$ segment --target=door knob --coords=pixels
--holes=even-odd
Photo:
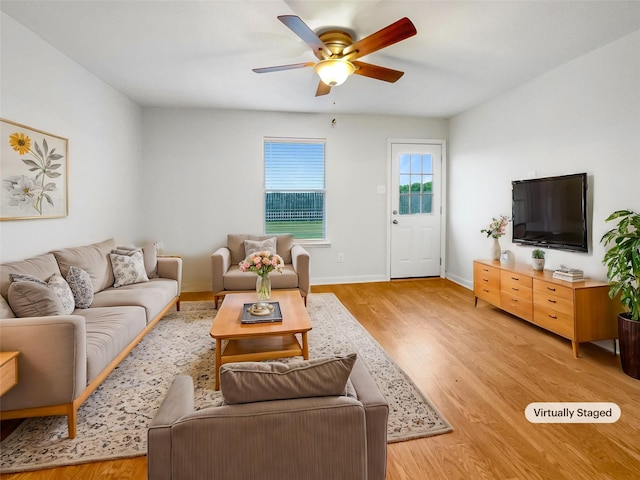
[[[398,211],[397,210],[393,210],[393,215],[397,215],[398,213]]]
[[[398,224],[399,223],[397,219],[396,221],[395,218],[392,223],[394,224]]]

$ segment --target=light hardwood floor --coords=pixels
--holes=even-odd
[[[573,358],[570,342],[498,310],[481,301],[474,308],[473,293],[445,279],[427,279],[364,284],[313,286],[312,293],[333,292],[416,383],[454,427],[453,433],[388,445],[388,480],[419,479],[519,479],[577,479],[636,480],[640,478],[640,382],[622,374],[618,359],[609,352],[592,344],[582,345],[580,359]],[[526,404],[539,401],[614,402],[620,406],[623,415],[616,424],[531,424],[524,418]],[[146,479],[146,457],[106,462],[3,476],[6,480],[85,479]]]

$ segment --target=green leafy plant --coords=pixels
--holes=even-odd
[[[545,257],[545,253],[543,250],[539,249],[534,249],[532,252],[532,258],[537,259],[544,259]]]
[[[621,303],[629,311],[629,318],[636,321],[640,321],[640,214],[627,210],[619,210],[612,213],[606,220],[607,222],[617,220],[617,226],[604,234],[600,241],[605,247],[611,245],[604,257],[603,262],[607,268],[607,276],[610,284],[609,297],[614,298],[619,295]]]

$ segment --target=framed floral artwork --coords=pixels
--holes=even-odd
[[[68,213],[68,139],[0,118],[0,178],[2,185],[0,192],[0,220],[13,220],[66,217]]]

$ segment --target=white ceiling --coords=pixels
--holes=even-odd
[[[250,1],[246,0],[168,1],[157,0],[135,1],[107,0],[59,1],[1,0],[1,10],[140,105],[149,106],[218,108],[310,112],[393,114],[447,118],[524,83],[583,54],[640,29],[640,1],[415,1]],[[314,31],[338,26],[350,29],[358,40],[407,15],[419,31],[415,36],[361,59],[368,62],[406,72],[395,85],[355,75],[325,97],[314,97],[318,79],[311,68],[263,74],[252,73],[252,68],[316,60],[309,47],[275,17],[285,14],[299,15]]]

